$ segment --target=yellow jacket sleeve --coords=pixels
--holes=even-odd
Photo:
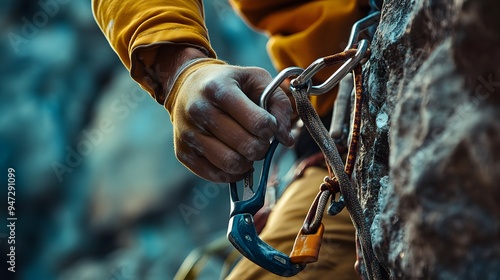
[[[230,0],[231,4],[250,25],[259,30],[266,32],[270,38],[267,47],[273,63],[278,70],[291,66],[307,67],[311,63],[318,58],[337,53],[343,50],[346,46],[352,25],[367,13],[367,0],[318,0],[314,1],[284,0]],[[312,96],[311,101],[321,116],[331,110],[336,94],[326,94],[321,96]],[[315,76],[315,84],[326,80],[333,71],[326,69]]]
[[[128,0],[92,0],[92,8],[96,21],[111,45],[121,60],[130,72],[132,77],[159,102],[164,102],[157,99],[161,86],[151,78],[151,70],[147,68],[154,63],[157,48],[162,44],[171,43],[184,44],[196,47],[214,59],[216,55],[210,45],[204,19],[202,0],[150,0],[146,1]]]
[[[147,1],[125,0],[93,0],[92,5],[95,19],[111,45],[130,72],[132,77],[160,103],[165,102],[159,96],[163,96],[162,87],[154,78],[154,69],[150,68],[156,57],[158,47],[162,44],[173,43],[197,47],[210,57],[215,58],[216,54],[210,45],[204,19],[202,0],[151,0]],[[345,47],[352,24],[366,13],[358,2],[367,2],[367,0],[258,0],[230,0],[232,5],[247,21],[250,25],[269,34],[268,51],[276,68],[280,70],[289,66],[306,67],[317,58],[339,52]],[[312,97],[311,101],[321,115],[330,110],[333,101],[336,96],[332,93],[316,97]],[[316,82],[324,81],[333,70],[320,72],[316,77]]]

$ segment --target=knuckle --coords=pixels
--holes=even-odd
[[[183,131],[178,131],[175,136],[176,144],[181,144],[190,145],[195,143],[195,134],[193,131],[187,130],[181,130]]]
[[[229,174],[221,170],[216,170],[218,171],[210,172],[208,176],[210,181],[221,183],[226,183],[235,182],[240,180],[244,178],[244,174],[240,175]]]
[[[210,172],[209,175],[209,180],[213,181],[214,182],[228,183],[231,182],[231,175],[221,170],[217,170],[216,172]]]
[[[268,147],[269,147],[269,144],[265,144],[268,142],[262,141],[255,140],[251,141],[247,141],[242,143],[239,150],[242,155],[247,159],[251,161],[259,160],[263,158],[264,157]]]
[[[222,155],[222,167],[224,171],[230,174],[242,174],[249,170],[251,167],[251,162],[240,155],[234,152],[228,152]]]
[[[195,157],[193,154],[180,149],[175,149],[175,155],[178,160],[184,165],[188,167],[192,167],[195,163]]]
[[[247,67],[248,71],[252,72],[253,74],[258,76],[262,78],[271,80],[272,78],[270,73],[266,70],[262,68],[258,67]]]
[[[197,133],[191,130],[184,130],[177,133],[174,136],[175,151],[183,152],[195,155],[203,154],[205,150],[198,139]]]
[[[268,114],[263,114],[259,116],[257,116],[254,118],[253,127],[252,126],[253,131],[261,133],[260,132],[263,130],[271,129],[271,125],[273,125],[273,121],[272,120],[269,116]]]
[[[269,127],[266,127],[259,130],[257,136],[261,139],[265,140],[266,141],[270,141],[274,135],[275,130],[274,130]]]
[[[186,111],[190,117],[190,118],[199,119],[203,119],[203,117],[206,113],[208,110],[208,103],[203,101],[204,100],[197,99],[192,102],[187,106],[187,110]]]
[[[206,97],[210,100],[217,101],[224,97],[225,94],[227,90],[227,85],[221,80],[217,80],[213,79],[208,81],[207,81],[204,86],[204,93]]]

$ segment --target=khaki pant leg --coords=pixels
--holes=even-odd
[[[359,279],[354,270],[354,263],[356,258],[355,247],[355,231],[347,211],[344,209],[341,213],[333,217],[325,214],[323,221],[325,229],[318,262],[309,265],[301,272],[294,277],[284,278],[271,273],[253,263],[245,258],[241,259],[227,278],[236,280],[247,279],[331,279],[339,280],[346,279]],[[290,185],[279,200],[269,217],[266,226],[260,235],[261,239],[280,251],[288,255],[292,249],[295,238],[302,225],[306,214],[319,189],[324,177],[328,175],[325,169],[310,166],[305,172],[304,176]]]

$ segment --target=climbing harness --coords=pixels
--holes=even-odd
[[[303,225],[298,234],[290,256],[275,249],[260,239],[255,228],[253,217],[264,204],[269,169],[274,152],[278,144],[277,139],[273,140],[265,157],[258,186],[254,191],[252,182],[253,171],[249,172],[244,180],[243,199],[239,198],[237,183],[230,183],[231,210],[227,236],[229,240],[238,251],[248,259],[271,272],[281,276],[292,276],[303,270],[308,263],[317,261],[324,229],[321,221],[330,197],[332,198],[327,212],[332,215],[339,213],[345,206],[349,212],[361,244],[361,249],[368,275],[378,280],[381,274],[380,267],[374,256],[369,235],[369,227],[364,217],[356,191],[351,185],[350,175],[353,171],[361,122],[362,81],[361,77],[362,71],[361,64],[370,55],[368,39],[358,40],[361,32],[378,23],[380,12],[376,11],[354,24],[346,50],[337,54],[318,59],[305,69],[297,67],[289,67],[280,72],[266,88],[261,97],[260,106],[267,110],[269,97],[285,79],[296,77],[290,81],[290,89],[295,100],[298,113],[309,132],[323,153],[329,170],[329,175],[320,186],[320,190],[307,214]],[[348,153],[345,167],[334,141],[324,126],[309,100],[309,95],[320,95],[328,92],[335,86],[350,72],[354,72],[355,89],[354,115]],[[321,85],[312,85],[312,78],[320,69],[339,63],[343,64]],[[371,0],[373,8],[381,1]],[[338,200],[334,199],[336,193],[340,193]]]

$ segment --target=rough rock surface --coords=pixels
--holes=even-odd
[[[460,0],[386,0],[382,12],[381,22],[371,46],[373,55],[365,67],[365,99],[360,151],[356,168],[355,178],[367,219],[371,224],[371,235],[376,256],[393,279],[500,279],[500,165],[500,65],[500,34],[499,2],[495,0],[464,1]]]

